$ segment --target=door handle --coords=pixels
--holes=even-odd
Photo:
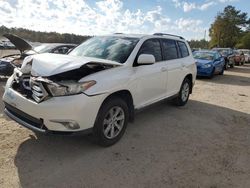
[[[167,67],[162,67],[161,70],[163,72],[167,71]]]

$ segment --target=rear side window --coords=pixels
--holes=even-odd
[[[189,52],[187,47],[185,43],[180,41],[178,41],[178,44],[180,52],[182,57],[186,57],[189,56]]]
[[[176,42],[173,40],[162,40],[163,50],[164,59],[166,60],[177,59],[178,57],[178,53],[176,45]]]
[[[156,62],[162,61],[161,47],[160,43],[158,39],[150,39],[146,41],[145,41],[141,47],[141,49],[139,51],[138,56],[142,54],[149,54],[154,55]]]

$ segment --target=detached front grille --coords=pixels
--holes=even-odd
[[[39,80],[38,79],[37,81],[35,77],[31,77],[26,75],[27,76],[22,76],[15,79],[15,80],[12,84],[12,88],[21,94],[25,97],[29,99],[31,99],[37,102],[37,103],[41,102],[46,99],[49,95],[45,88],[44,89],[43,82]]]
[[[30,84],[32,93],[32,97],[35,101],[39,103],[39,102],[43,101],[47,96],[48,98],[48,93],[44,87],[42,83],[43,82],[37,81],[33,78],[31,76],[30,80]]]

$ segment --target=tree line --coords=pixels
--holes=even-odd
[[[27,29],[19,28],[8,28],[4,26],[0,26],[0,36],[2,36],[4,34],[9,33],[14,34],[20,37],[29,41],[35,42],[48,43],[70,43],[79,44],[91,37],[92,36],[83,36],[74,34],[70,34],[68,33],[62,34],[55,32],[45,32],[35,31]]]
[[[210,41],[200,40],[193,40],[189,41],[191,48],[205,48],[222,47],[239,48],[243,48],[250,49],[250,17],[249,19],[247,13],[241,11],[230,5],[229,5],[224,8],[223,12],[219,12],[216,16],[214,21],[211,25],[209,31]]]

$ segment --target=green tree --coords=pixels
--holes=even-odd
[[[238,41],[243,31],[244,28],[245,30],[248,26],[249,28],[250,20],[247,16],[247,13],[236,10],[234,6],[228,5],[230,6],[225,7],[224,11],[219,13],[218,14],[215,19],[214,23],[212,23],[210,28],[209,30],[209,34],[211,38],[210,45],[210,47],[218,46],[219,47],[234,47]]]
[[[203,39],[199,40],[191,40],[190,39],[189,44],[191,48],[196,48],[207,49],[208,47],[208,43],[209,45],[208,41],[207,41]]]
[[[244,33],[243,37],[240,39],[239,43],[237,43],[236,47],[242,49],[250,49],[250,31],[246,31],[248,32]]]
[[[0,39],[2,35],[8,33],[14,34],[22,38],[32,42],[52,43],[72,43],[79,44],[84,41],[91,37],[89,36],[84,36],[72,34],[65,33],[67,34],[61,34],[54,32],[44,32],[34,31],[26,29],[20,28],[8,28],[4,26],[0,26]]]

